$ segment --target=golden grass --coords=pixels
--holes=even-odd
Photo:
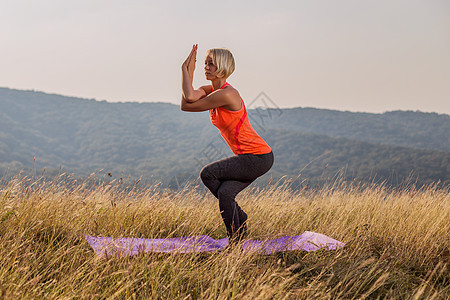
[[[321,233],[346,243],[346,247],[338,251],[298,252],[281,253],[265,256],[253,254],[244,254],[237,250],[213,253],[169,254],[153,253],[131,257],[106,259],[96,257],[84,238],[86,234],[97,236],[119,236],[158,238],[207,234],[214,238],[225,238],[225,231],[218,210],[217,200],[210,194],[190,187],[178,192],[165,191],[155,186],[143,188],[138,185],[125,187],[115,183],[70,182],[59,180],[34,182],[15,178],[0,186],[0,299],[74,298],[149,299],[156,298],[177,299],[445,299],[450,297],[450,199],[448,190],[432,187],[418,190],[411,187],[400,191],[391,191],[381,186],[357,187],[337,185],[314,191],[290,191],[287,185],[273,186],[263,189],[249,189],[239,195],[238,202],[249,215],[249,239],[275,238],[284,235],[298,235],[307,230]]]

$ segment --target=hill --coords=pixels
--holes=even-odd
[[[422,149],[446,151],[450,151],[450,116],[445,114],[429,113],[406,111],[398,111],[386,112],[382,114],[366,113],[356,113],[345,111],[337,111],[309,108],[295,108],[293,109],[284,109],[274,123],[269,117],[270,127],[283,129],[296,130],[326,135],[333,137],[341,137],[373,143],[377,143]]]
[[[184,113],[176,105],[164,103],[113,103],[55,95],[32,91],[23,91],[0,88],[0,169],[4,174],[8,169],[10,174],[20,169],[47,169],[46,173],[74,172],[83,176],[101,170],[117,179],[124,176],[141,177],[147,180],[161,180],[169,184],[197,178],[201,166],[218,158],[231,155],[215,128],[210,124],[207,113]],[[449,144],[450,120],[448,115],[416,112],[393,112],[381,114],[354,113],[306,108],[280,109],[273,107],[259,108],[255,104],[249,113],[253,126],[267,140],[274,150],[276,160],[273,169],[261,181],[268,181],[271,175],[275,179],[285,175],[296,177],[301,174],[298,182],[321,183],[338,175],[347,180],[381,180],[395,185],[412,176],[420,184],[440,181],[445,184],[449,183],[449,168],[450,148]]]

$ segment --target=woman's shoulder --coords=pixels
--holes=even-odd
[[[223,96],[227,98],[239,98],[240,100],[240,95],[237,89],[236,90],[233,86],[229,85],[221,89],[215,90],[213,89],[212,85],[205,85],[200,87],[200,89],[203,89],[206,93],[207,96],[213,92],[214,92]]]
[[[240,95],[237,89],[230,85],[222,89],[223,93],[230,97],[237,98],[241,99],[240,98]]]
[[[229,85],[225,86],[224,88],[220,89],[214,91],[212,85],[206,85],[199,88],[204,90],[207,96],[212,96],[211,93],[213,93],[215,98],[220,98],[221,106],[229,110],[235,111],[240,110],[241,106],[242,99],[238,91],[233,86]]]
[[[224,97],[225,98],[227,99],[228,104],[223,106],[225,108],[232,111],[236,111],[241,110],[242,106],[242,99],[239,93],[235,88],[231,86],[227,86],[220,91]]]
[[[231,95],[229,96],[235,95],[240,96],[238,91],[233,86],[229,85],[221,89],[216,90],[215,92],[219,92],[222,94],[227,95]],[[204,90],[206,93],[208,95],[214,91],[212,85],[205,85],[198,88]]]

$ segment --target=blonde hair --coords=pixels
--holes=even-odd
[[[213,63],[217,68],[213,75],[223,78],[227,78],[234,72],[235,68],[235,62],[233,56],[229,50],[225,48],[215,48],[209,49],[206,53],[206,57],[211,57]]]

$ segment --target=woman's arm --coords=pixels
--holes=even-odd
[[[185,111],[196,112],[207,111],[207,110],[223,106],[228,107],[241,107],[241,99],[237,91],[233,89],[220,89],[222,90],[217,90],[202,98],[196,101],[192,102],[182,101],[181,110]]]
[[[189,74],[187,69],[185,68],[183,69],[182,70],[182,91],[183,89],[182,98],[183,100],[190,103],[194,102],[200,99],[206,95],[205,87],[202,87],[196,90],[193,89],[192,83],[192,79]]]
[[[196,57],[198,45],[194,45],[188,57],[182,65],[182,102],[184,101],[190,103],[192,103],[198,100],[207,95],[204,87],[194,90],[192,85],[193,81],[193,75],[195,68]]]

